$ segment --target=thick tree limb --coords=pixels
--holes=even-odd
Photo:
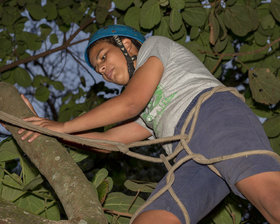
[[[25,153],[38,169],[42,175],[44,175],[56,193],[62,204],[69,219],[72,220],[83,220],[87,222],[87,224],[103,224],[107,222],[98,199],[96,191],[90,182],[86,178],[81,170],[77,165],[63,146],[54,138],[43,136],[39,136],[36,140],[31,143],[20,140],[20,136],[17,134],[18,128],[7,124],[7,129],[12,133],[14,138]],[[4,83],[0,83],[0,109],[5,112],[21,118],[29,117],[33,115],[32,113],[22,100],[16,88],[10,84]]]

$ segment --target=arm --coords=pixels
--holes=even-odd
[[[159,59],[155,57],[150,57],[135,73],[129,82],[122,94],[109,100],[86,113],[70,121],[63,123],[56,122],[41,118],[36,117],[25,119],[26,121],[30,121],[37,125],[45,127],[55,131],[67,133],[72,133],[84,131],[127,120],[136,116],[143,110],[151,98],[162,76],[164,70],[163,65]]]
[[[127,120],[136,116],[142,111],[150,100],[162,76],[163,72],[163,66],[161,62],[158,58],[154,57],[150,57],[143,66],[142,66],[137,70],[132,78],[129,82],[122,94],[109,100],[85,114],[72,120],[65,123],[64,128],[64,132],[71,133],[89,129],[101,127],[106,125],[115,123]]]
[[[88,138],[114,141],[127,144],[133,142],[143,140],[151,136],[151,134],[148,130],[137,123],[135,122],[130,122],[123,124],[110,129],[108,131],[104,132],[92,132],[88,133],[78,134],[77,135],[81,137]],[[105,153],[109,153],[110,151],[99,149],[93,148],[89,148],[92,150]],[[72,143],[69,144],[72,145]]]

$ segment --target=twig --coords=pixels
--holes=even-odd
[[[92,78],[94,81],[94,83],[96,83],[96,79],[94,77],[86,67],[79,61],[73,53],[73,52],[68,49],[65,50],[72,56],[72,57],[77,63],[81,65]]]
[[[66,41],[60,46],[56,48],[48,50],[39,54],[22,59],[14,62],[10,64],[5,65],[1,67],[0,68],[0,72],[3,72],[17,66],[21,64],[27,63],[31,61],[35,60],[39,58],[44,57],[58,51],[63,50],[73,45],[77,44],[86,40],[88,40],[88,38],[78,41],[71,43],[70,42],[76,37],[79,32],[95,20],[95,17],[94,17],[90,19],[89,20],[79,27],[75,33],[71,35],[67,41]]]
[[[129,213],[123,212],[121,212],[117,211],[104,208],[103,207],[103,211],[108,213],[120,216],[128,217],[132,217],[133,215]]]

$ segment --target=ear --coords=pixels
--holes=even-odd
[[[132,41],[128,38],[124,38],[122,41],[122,42],[128,53],[132,53],[131,52],[133,45]]]

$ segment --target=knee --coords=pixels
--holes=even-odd
[[[150,210],[142,213],[138,216],[135,219],[132,224],[181,224],[180,220],[172,213],[169,212],[164,210]]]
[[[274,224],[280,223],[280,172],[266,172],[268,173],[263,173],[252,176],[244,179],[237,183],[237,187],[244,196],[262,213],[269,223]]]

